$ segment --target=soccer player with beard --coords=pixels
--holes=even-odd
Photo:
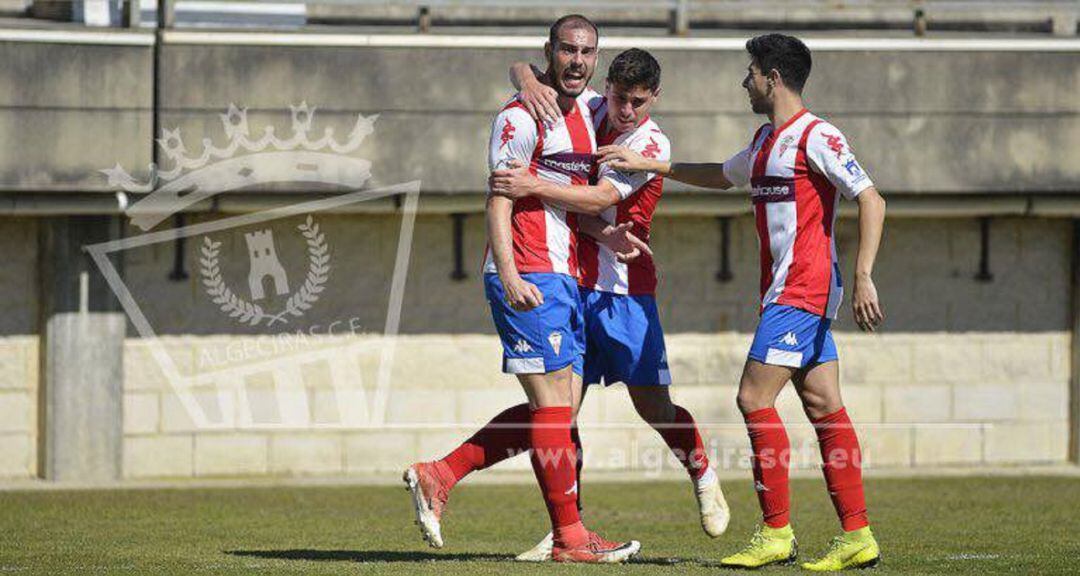
[[[842,285],[832,229],[840,196],[859,202],[859,238],[852,307],[855,321],[863,331],[873,331],[884,319],[871,275],[883,229],[886,204],[856,159],[842,132],[805,109],[801,94],[811,68],[811,52],[799,39],[777,33],[751,38],[745,45],[751,60],[743,81],[753,112],[769,117],[750,139],[749,146],[723,163],[689,164],[648,158],[627,147],[600,148],[601,160],[618,170],[655,173],[693,185],[722,189],[749,184],[760,243],[761,277],[761,316],[739,386],[737,401],[750,435],[755,486],[764,522],[745,549],[722,560],[724,566],[754,568],[770,564],[795,562],[797,547],[789,519],[788,465],[791,451],[785,428],[774,406],[776,397],[788,381],[792,381],[818,437],[827,487],[843,530],[821,559],[801,565],[808,570],[825,571],[874,566],[880,561],[880,549],[869,527],[862,482],[860,445],[840,395],[837,354],[830,327],[842,300]]]
[[[553,534],[552,559],[563,562],[611,563],[626,561],[641,549],[637,541],[618,543],[605,540],[582,525],[577,504],[578,480],[576,474],[577,451],[572,436],[575,377],[579,381],[584,350],[580,297],[577,286],[577,225],[574,213],[535,197],[515,201],[504,196],[490,195],[487,202],[488,247],[484,268],[485,291],[503,347],[503,371],[517,376],[528,402],[507,409],[442,460],[411,465],[404,474],[423,537],[433,546],[442,547],[440,518],[452,487],[467,474],[529,449],[533,468],[548,510]],[[569,15],[553,23],[545,50],[547,68],[542,80],[558,91],[559,117],[547,125],[536,122],[516,98],[506,105],[493,121],[489,152],[490,170],[508,166],[513,159],[529,165],[532,172],[544,180],[565,184],[586,184],[592,168],[595,141],[586,88],[594,70],[597,56],[598,31],[593,23],[581,15]]]
[[[630,262],[622,262],[611,249],[583,234],[578,243],[579,281],[584,307],[586,347],[583,385],[625,383],[636,411],[658,433],[687,470],[698,501],[702,527],[710,537],[719,537],[726,529],[730,515],[716,472],[711,468],[695,420],[687,410],[673,403],[668,390],[671,383],[662,328],[654,296],[657,285],[656,268],[649,252]],[[534,197],[578,211],[580,224],[593,220],[607,226],[631,224],[634,235],[648,242],[653,215],[663,192],[663,178],[653,173],[628,173],[601,166],[595,185],[563,185],[535,177],[526,166],[493,171],[491,191],[517,200]],[[670,156],[670,141],[649,114],[660,93],[661,67],[654,57],[645,50],[631,49],[618,54],[611,62],[605,84],[605,96],[591,101],[598,145],[623,145],[652,159],[667,160]],[[521,101],[542,119],[554,115],[555,91],[539,82],[529,64],[519,63],[512,67],[512,79],[521,89]],[[550,545],[547,538],[518,559],[544,560]],[[620,201],[612,206],[610,199],[614,194]]]

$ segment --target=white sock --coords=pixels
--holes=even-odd
[[[695,487],[699,489],[714,483],[718,480],[714,470],[710,465],[701,476],[694,481]]]

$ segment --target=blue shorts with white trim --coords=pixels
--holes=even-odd
[[[522,278],[536,286],[543,295],[543,304],[529,311],[516,311],[505,301],[505,293],[497,274],[489,273],[484,277],[485,293],[492,313],[492,317],[503,347],[503,372],[513,374],[541,374],[555,372],[571,364],[575,373],[583,374],[584,338],[582,310],[576,280],[569,275],[556,273],[524,273]]]
[[[763,312],[749,352],[749,358],[765,364],[798,368],[838,360],[838,355],[831,331],[831,319],[786,305],[769,304]]]
[[[582,288],[581,293],[584,311],[586,348],[583,380],[585,385],[601,383],[608,385],[623,381],[627,386],[669,385],[671,381],[662,329],[654,296],[617,294]]]

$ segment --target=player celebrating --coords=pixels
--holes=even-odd
[[[709,463],[696,423],[689,412],[671,401],[668,386],[671,382],[663,336],[654,295],[658,278],[649,252],[630,262],[621,262],[611,248],[583,235],[578,248],[581,293],[584,306],[586,345],[584,384],[625,382],[638,415],[652,426],[683,464],[696,490],[702,526],[708,535],[716,538],[726,530],[730,514],[718,480]],[[494,171],[491,180],[491,191],[517,199],[536,197],[591,216],[578,216],[581,224],[600,219],[607,226],[631,224],[634,235],[647,242],[654,211],[662,195],[663,178],[651,173],[624,173],[602,165],[596,185],[584,186],[563,185],[535,177],[527,167]],[[645,50],[631,49],[616,56],[609,66],[605,96],[591,102],[598,144],[620,144],[653,159],[666,160],[670,157],[670,142],[649,114],[659,95],[661,70],[655,58]],[[547,104],[555,99],[551,90],[537,81],[530,66],[519,62],[511,70],[516,85],[522,88],[521,99],[540,117],[550,117],[555,113]],[[544,560],[548,551],[548,539],[518,559]]]
[[[747,424],[752,448],[755,486],[765,523],[744,550],[721,560],[725,566],[752,568],[795,560],[797,547],[789,519],[788,459],[790,450],[788,437],[773,403],[786,382],[793,381],[806,413],[817,431],[828,490],[844,531],[821,559],[801,566],[818,571],[874,566],[881,556],[868,522],[861,475],[859,443],[840,397],[836,346],[829,328],[842,300],[841,278],[832,231],[839,197],[858,200],[860,237],[856,266],[853,308],[855,321],[864,331],[872,331],[884,320],[871,274],[883,229],[885,203],[854,156],[844,136],[836,127],[806,111],[800,94],[811,70],[811,53],[800,40],[787,35],[771,34],[750,39],[745,46],[751,58],[743,84],[754,112],[767,115],[770,122],[759,128],[747,147],[722,164],[687,164],[647,158],[626,147],[601,148],[601,160],[616,169],[657,173],[693,185],[722,189],[750,184],[761,251],[761,317],[740,382],[737,402]]]
[[[587,530],[581,522],[576,500],[578,485],[575,467],[577,451],[570,435],[573,416],[572,365],[581,362],[583,347],[580,301],[577,287],[576,226],[574,215],[534,197],[516,202],[503,196],[491,195],[486,203],[489,244],[484,267],[486,293],[504,350],[503,371],[517,375],[529,402],[506,410],[442,461],[412,465],[403,476],[412,495],[418,523],[426,540],[436,548],[442,545],[440,518],[451,487],[467,473],[506,457],[507,440],[520,445],[520,433],[503,434],[505,429],[527,430],[532,463],[552,523],[554,561],[622,563],[640,550],[639,542],[612,543]],[[596,149],[590,110],[579,98],[586,88],[596,66],[598,31],[591,21],[575,14],[560,18],[552,27],[545,49],[548,65],[543,80],[559,92],[559,118],[548,126],[535,122],[517,99],[506,105],[493,121],[488,164],[492,170],[507,166],[512,159],[527,163],[539,178],[565,184],[586,184]]]

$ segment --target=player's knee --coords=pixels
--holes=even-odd
[[[634,405],[641,418],[651,425],[668,424],[674,421],[675,417],[675,409],[673,404],[668,400],[665,402],[660,401]]]
[[[837,411],[842,407],[842,403],[839,398],[812,392],[804,391],[800,393],[800,398],[804,411],[809,418],[815,419],[820,418]]]
[[[652,425],[663,424],[669,424],[675,420],[675,408],[666,389],[655,387],[639,387],[631,389],[631,399],[637,413],[643,420]]]
[[[743,416],[759,410],[772,407],[775,400],[768,395],[749,387],[744,386],[739,389],[736,400],[738,407]]]

